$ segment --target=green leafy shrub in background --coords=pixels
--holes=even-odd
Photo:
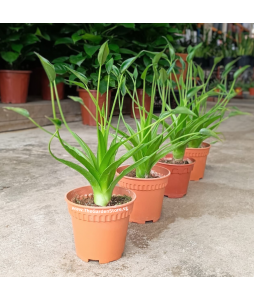
[[[42,38],[49,39],[49,35],[42,36],[39,28],[35,24],[21,23],[15,23],[11,24],[0,24],[0,63],[1,69],[18,70],[29,69],[29,63],[35,59],[34,51],[38,50],[38,44]]]

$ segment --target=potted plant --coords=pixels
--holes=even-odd
[[[167,117],[179,118],[192,113],[188,108],[180,105],[175,109],[171,109],[166,103],[168,96],[168,88],[172,81],[169,77],[170,72],[175,76],[174,66],[176,62],[174,56],[173,48],[171,44],[169,47],[172,61],[174,61],[167,73],[164,68],[158,69],[158,63],[162,56],[170,63],[166,56],[163,52],[155,54],[151,64],[147,66],[141,77],[143,81],[143,89],[145,91],[146,75],[150,67],[153,69],[153,82],[151,96],[151,106],[150,111],[146,111],[145,107],[135,100],[135,88],[132,94],[127,87],[127,91],[140,110],[140,120],[135,118],[136,130],[137,131],[153,124],[153,120],[162,124],[162,133],[159,133],[159,125],[153,127],[152,132],[148,134],[147,131],[133,139],[124,145],[128,149],[132,149],[139,141],[143,137],[146,141],[157,140],[150,146],[142,149],[141,151],[133,153],[133,160],[136,161],[143,157],[150,156],[151,152],[155,153],[147,161],[139,165],[134,172],[127,174],[119,181],[119,185],[124,187],[129,186],[135,191],[137,198],[129,221],[143,224],[147,221],[157,222],[160,217],[163,200],[163,196],[166,194],[165,189],[169,183],[171,179],[170,177],[175,174],[166,168],[157,165],[158,161],[164,157],[169,151],[176,151],[188,142],[183,134],[175,138],[173,142],[168,140],[169,135],[176,129],[171,126],[165,126],[164,121]],[[159,117],[153,114],[152,106],[155,98],[155,92],[158,87],[162,102],[162,111]],[[131,127],[123,120],[128,132],[118,131],[123,138],[128,138],[136,132]],[[137,69],[132,73],[128,73],[134,82],[134,87],[138,77]],[[127,166],[123,166],[117,169],[117,175],[121,174],[125,170]],[[181,81],[183,76],[184,68],[182,68]],[[195,133],[196,137],[200,135]]]
[[[249,86],[249,94],[253,96],[254,96],[254,81],[251,81],[248,86]]]
[[[243,67],[247,65],[251,65],[253,64],[252,59],[252,57],[254,49],[254,43],[253,39],[249,37],[249,34],[243,33],[242,32],[241,39],[240,39],[238,34],[236,34],[237,48],[237,54],[239,57],[237,64],[238,67]]]
[[[33,33],[34,28],[32,24],[2,24],[0,27],[0,46],[1,50],[0,55],[0,63],[3,69],[0,70],[0,79],[1,101],[4,103],[25,103],[27,99],[28,88],[31,71],[29,71],[29,62],[35,59],[33,51],[36,49],[36,43],[41,40]]]
[[[168,154],[160,160],[157,165],[162,166],[171,171],[171,175],[169,178],[168,184],[165,190],[165,195],[171,198],[179,198],[186,195],[192,170],[195,165],[195,158],[184,154],[188,144],[189,143],[198,139],[203,139],[212,136],[218,138],[217,134],[211,130],[207,130],[206,128],[199,127],[199,130],[193,132],[193,129],[199,121],[201,119],[196,115],[196,111],[191,110],[192,100],[195,94],[198,105],[202,104],[203,98],[197,98],[198,93],[204,86],[197,86],[197,76],[204,77],[204,74],[200,66],[195,67],[193,63],[193,58],[195,57],[195,53],[202,44],[200,44],[195,47],[189,47],[187,59],[188,64],[187,75],[187,79],[185,83],[183,81],[183,73],[181,73],[179,82],[177,80],[177,85],[179,96],[179,100],[175,99],[178,103],[178,107],[180,111],[179,115],[171,117],[172,118],[171,123],[167,124],[165,120],[163,124],[168,132],[168,137],[173,145],[180,140],[182,144],[174,149],[171,154]],[[172,84],[169,84],[168,94],[172,93],[175,98],[175,92]],[[165,102],[164,106],[169,110],[172,108]],[[209,97],[210,93],[208,92],[202,96]],[[173,60],[170,61],[171,69],[174,62]],[[194,82],[190,79],[194,77]],[[171,71],[169,69],[167,73]]]
[[[218,86],[220,93],[218,93],[218,99],[216,104],[208,111],[206,107],[206,99],[208,94],[213,94],[216,87],[208,93],[206,91],[212,73],[216,65],[214,65],[208,77],[206,83],[201,69],[198,69],[199,73],[199,78],[201,78],[203,88],[199,94],[200,95],[193,95],[191,102],[191,106],[196,115],[191,118],[197,123],[192,128],[190,132],[199,132],[200,128],[206,128],[208,131],[217,129],[220,124],[233,116],[244,114],[247,113],[242,112],[235,107],[227,108],[228,101],[235,96],[234,86],[237,79],[249,66],[245,66],[234,73],[234,79],[229,91],[227,91],[227,75],[233,68],[235,61],[233,61],[225,66],[225,69],[222,74],[222,78],[221,82]],[[203,178],[205,170],[206,161],[210,148],[210,144],[204,142],[207,137],[193,140],[188,143],[188,147],[185,152],[186,156],[194,158],[196,160],[190,179],[195,181]],[[215,64],[219,63],[222,58],[220,57],[215,58]],[[193,85],[189,87],[195,88],[195,81]],[[229,112],[228,116],[225,116],[226,112]],[[218,139],[218,135],[213,136]]]
[[[88,28],[87,24],[83,24],[77,31],[71,33],[71,37],[65,38],[65,45],[71,47],[78,54],[69,56],[69,59],[63,63],[76,71],[85,75],[88,80],[88,85],[90,92],[90,94],[84,89],[78,86],[79,95],[83,100],[85,107],[81,105],[82,121],[84,125],[97,126],[94,117],[96,112],[96,108],[92,98],[90,96],[97,97],[97,86],[100,85],[99,94],[99,105],[101,110],[106,104],[106,98],[108,97],[109,101],[108,106],[111,106],[110,100],[111,98],[111,89],[116,87],[116,79],[113,74],[110,77],[110,81],[106,70],[102,69],[99,75],[99,63],[96,55],[100,47],[101,41],[108,39],[108,34],[112,33],[111,32],[109,27],[106,31],[104,24],[92,24]],[[109,44],[110,53],[107,58],[107,62],[112,58],[118,63],[122,61],[122,57],[120,52],[120,48],[117,44],[113,43],[111,38]],[[72,72],[65,82],[75,86],[76,75]],[[55,44],[62,43],[62,39],[55,41]],[[107,92],[107,84],[110,88]],[[100,83],[98,80],[100,77]],[[107,96],[106,91],[109,95]],[[108,113],[109,115],[109,108]]]
[[[10,107],[5,108],[21,114],[26,117],[51,136],[48,147],[49,151],[53,158],[60,162],[77,171],[87,179],[90,185],[75,189],[67,193],[65,199],[67,203],[69,212],[72,217],[75,244],[78,257],[85,261],[94,260],[99,260],[100,263],[106,263],[120,258],[123,252],[129,220],[129,216],[132,210],[135,198],[135,194],[130,190],[120,187],[116,187],[116,185],[122,177],[148,159],[150,157],[145,157],[126,168],[116,179],[115,174],[118,167],[128,159],[135,151],[139,151],[144,147],[148,146],[145,140],[141,140],[139,144],[131,150],[127,152],[119,158],[115,158],[120,146],[128,142],[128,140],[118,142],[116,129],[116,136],[109,145],[109,137],[112,118],[112,111],[108,122],[106,118],[105,107],[101,110],[98,103],[99,97],[99,93],[100,79],[98,79],[97,98],[92,98],[96,107],[96,121],[98,145],[97,148],[97,155],[95,155],[84,141],[75,133],[71,129],[67,123],[63,114],[60,101],[58,95],[55,81],[56,77],[54,66],[44,58],[37,54],[49,78],[52,98],[52,102],[53,118],[49,118],[55,126],[55,132],[52,133],[41,127],[29,116],[29,112],[25,109]],[[57,139],[62,146],[79,164],[58,157],[51,151],[51,144],[53,139]],[[117,95],[114,100],[116,102],[121,89],[123,77],[127,66],[124,62],[120,69],[113,65],[113,58],[105,65],[106,69],[109,74],[113,71],[119,73],[120,81],[117,90]],[[75,140],[79,145],[81,149],[72,146],[62,139],[60,133],[60,129],[62,122]],[[109,51],[107,42],[101,46],[98,54],[99,70],[99,75],[106,61]],[[70,70],[81,81],[77,84],[89,92],[88,79],[82,74],[71,69]],[[56,118],[56,114],[53,88],[55,92],[57,105],[61,116],[61,120]],[[72,100],[80,102],[83,106],[82,98],[70,96]],[[139,131],[135,134],[131,135],[130,139],[134,138],[141,133]],[[117,130],[119,127],[119,122],[118,120]]]
[[[236,58],[236,52],[235,47],[231,39],[227,36],[225,42],[223,42],[222,47],[223,57],[224,55],[223,61],[223,65],[225,66]],[[237,61],[235,61],[235,66],[237,63]]]
[[[241,80],[236,81],[234,84],[234,90],[237,96],[238,96],[242,97],[243,95],[243,91],[248,91],[249,87],[249,85],[244,82],[244,81],[240,79]],[[233,83],[234,82],[230,82],[229,84],[229,88],[231,88],[231,87]]]

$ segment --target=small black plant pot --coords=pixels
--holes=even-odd
[[[247,65],[251,65],[251,56],[243,55],[245,56],[241,56],[239,60],[237,62],[237,66],[239,67],[243,67]]]
[[[230,57],[224,57],[223,60],[223,65],[226,66],[226,65],[234,60],[234,58]],[[237,61],[236,63],[233,65],[236,65]]]
[[[252,56],[251,55],[250,63],[251,67],[254,67],[254,57]]]
[[[204,58],[195,57],[194,60],[195,63],[202,67],[204,67]]]
[[[216,57],[209,57],[208,60],[208,69],[212,69],[212,68],[214,64],[214,58]],[[217,64],[215,68],[217,68],[218,65]]]

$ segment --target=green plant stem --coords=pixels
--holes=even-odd
[[[52,82],[50,82],[50,88],[51,98],[52,106],[53,118],[56,118],[55,106],[54,99],[54,92]]]

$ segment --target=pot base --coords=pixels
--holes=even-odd
[[[169,198],[181,198],[187,194],[187,191],[190,179],[191,173],[195,164],[195,160],[188,157],[184,157],[185,160],[188,160],[189,164],[171,164],[160,162],[157,163],[158,166],[165,168],[169,170],[171,174],[168,180],[168,185],[166,186],[164,195],[168,197]],[[165,158],[172,158],[172,154],[168,154]]]
[[[198,181],[204,177],[204,175],[206,164],[207,157],[209,153],[210,147],[211,147],[210,144],[204,142],[202,143],[203,147],[204,148],[187,148],[185,151],[185,155],[191,158],[195,159],[195,164],[193,169],[191,173],[190,180],[193,181]]]
[[[76,252],[77,256],[82,260],[86,262],[93,261],[97,261],[101,264],[107,263],[119,259],[123,255],[129,220],[129,217],[134,205],[135,195],[133,192],[120,187],[115,187],[112,193],[118,194],[131,196],[133,200],[124,204],[115,206],[99,207],[84,206],[73,203],[70,200],[77,195],[89,194],[93,192],[91,186],[85,186],[71,191],[66,194],[66,200],[69,212],[72,218],[73,229]]]
[[[119,181],[119,185],[125,188],[133,191],[136,195],[136,200],[134,204],[133,210],[130,216],[130,222],[141,224],[145,224],[147,222],[156,222],[160,219],[164,195],[165,188],[168,182],[168,178],[171,172],[164,168],[157,166],[153,166],[152,170],[162,175],[162,177],[158,178],[150,178],[146,179],[129,177],[125,176]],[[117,175],[118,175],[128,166],[122,166],[117,169]]]

